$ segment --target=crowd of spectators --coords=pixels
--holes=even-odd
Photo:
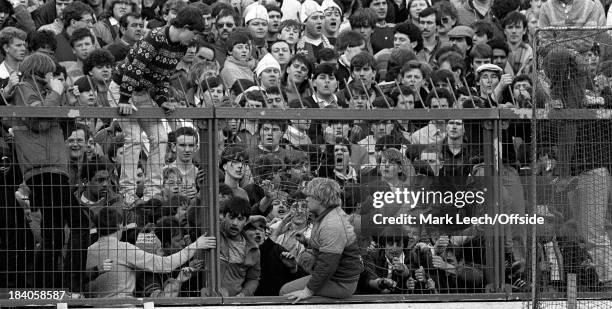
[[[0,0],[0,104],[25,107],[92,106],[118,109],[116,118],[1,118],[0,283],[9,287],[62,288],[73,297],[167,297],[215,295],[207,284],[206,250],[219,250],[221,295],[229,297],[284,295],[297,302],[315,295],[343,299],[355,294],[417,294],[486,292],[493,279],[487,276],[487,235],[483,226],[414,226],[370,228],[368,221],[377,210],[372,205],[372,192],[423,188],[436,191],[485,189],[483,124],[477,121],[425,119],[421,120],[258,120],[237,118],[218,121],[217,151],[219,172],[217,202],[220,238],[205,233],[208,201],[203,201],[205,170],[198,155],[203,145],[199,121],[192,119],[143,119],[129,116],[142,108],[160,108],[169,116],[178,108],[247,108],[394,109],[406,114],[415,109],[530,108],[610,108],[612,104],[612,64],[607,47],[612,41],[606,32],[556,45],[564,33],[543,33],[538,50],[533,43],[539,26],[601,27],[612,24],[612,9],[606,16],[607,2],[598,0],[366,0],[156,1]],[[605,227],[609,200],[612,126],[602,119],[588,122],[553,123],[539,128],[538,141],[531,140],[531,123],[512,120],[501,134],[500,193],[502,213],[523,215],[527,212],[526,193],[520,178],[529,163],[531,143],[539,143],[537,175],[575,180],[566,195],[573,209],[560,215],[574,220],[575,237],[562,244],[546,240],[541,244],[547,253],[551,243],[571,255],[584,288],[612,288],[612,244]],[[514,291],[529,291],[532,284],[526,272],[527,232],[523,227],[505,226],[505,282]],[[446,208],[425,204],[414,207],[398,203],[382,209],[387,217],[411,212],[441,214]],[[466,207],[457,214],[481,216],[487,208]],[[544,279],[558,282],[562,276],[553,266]],[[542,254],[543,263],[562,264],[554,255]]]

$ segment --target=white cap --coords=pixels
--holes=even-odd
[[[281,68],[280,65],[276,59],[269,53],[267,53],[258,63],[255,70],[256,76],[259,77],[261,73],[265,70],[269,68],[275,68],[279,70],[280,72]]]
[[[265,22],[269,22],[269,19],[267,9],[263,6],[257,3],[254,3],[250,5],[245,9],[245,16],[244,18],[246,23],[254,19],[261,19],[267,21]]]
[[[306,22],[306,21],[313,13],[318,12],[323,12],[323,10],[321,6],[316,2],[312,0],[307,0],[302,3],[300,10],[299,16],[302,23]]]
[[[503,70],[498,66],[494,64],[483,64],[477,68],[476,72],[478,75],[482,72],[487,71],[497,72],[495,73],[502,74],[503,72]]]
[[[341,8],[335,1],[331,0],[324,0],[322,3],[322,10],[325,11],[328,9],[333,8],[337,8],[341,15],[343,13]]]

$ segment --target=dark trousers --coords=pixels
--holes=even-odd
[[[40,287],[69,289],[74,292],[82,292],[82,288],[87,282],[87,277],[84,272],[87,255],[87,249],[89,245],[89,220],[72,191],[68,176],[54,173],[44,173],[32,177],[26,182],[31,192],[31,205],[33,209],[41,209],[42,221],[41,225],[43,244],[43,248],[41,256],[37,263],[36,281]],[[63,261],[63,269],[59,267],[64,241],[65,227],[67,223],[70,230],[70,240]]]
[[[35,250],[35,242],[33,234],[25,215],[23,207],[16,202],[15,193],[22,180],[19,168],[16,164],[5,171],[0,171],[0,286],[7,288],[32,288],[35,280],[32,276],[32,272]]]

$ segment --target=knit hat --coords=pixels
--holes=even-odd
[[[306,22],[309,17],[313,14],[317,12],[323,12],[323,8],[316,2],[312,0],[307,0],[302,3],[299,14],[300,20],[302,23]]]
[[[323,11],[325,11],[329,9],[334,8],[338,9],[341,15],[343,14],[341,7],[333,0],[324,0],[321,6]]]
[[[472,38],[475,34],[474,30],[470,27],[466,26],[457,26],[453,28],[448,32],[448,36],[449,38],[456,37],[467,37]]]
[[[268,14],[267,10],[264,6],[259,4],[256,2],[246,7],[245,12],[245,24],[254,19],[261,19],[267,21],[265,22],[269,22]]]
[[[276,59],[271,55],[273,54],[267,53],[259,62],[255,70],[256,76],[259,77],[261,73],[265,70],[269,68],[275,68],[279,70],[280,72],[281,68],[280,65]]]

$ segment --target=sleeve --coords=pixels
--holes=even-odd
[[[37,29],[44,25],[45,25],[51,22],[47,17],[49,12],[47,11],[51,10],[55,11],[55,2],[53,1],[49,1],[38,8],[31,13],[31,16],[36,28]]]
[[[168,102],[169,98],[173,97],[170,93],[170,88],[171,86],[169,82],[165,81],[162,85],[158,85],[155,92],[153,96],[153,100],[159,105],[161,106],[164,102]]]
[[[14,8],[14,16],[17,22],[17,23],[20,27],[22,29],[28,33],[35,31],[36,29],[35,23],[30,13],[25,6],[21,5],[20,5]]]
[[[127,104],[132,95],[132,92],[140,88],[141,86],[141,81],[144,77],[144,73],[147,69],[147,65],[152,62],[157,55],[156,47],[154,43],[154,38],[149,36],[147,39],[141,41],[131,49],[127,58],[127,63],[123,64],[123,70],[121,80],[119,94],[120,92],[119,103]]]
[[[16,105],[36,107],[45,106],[61,106],[61,95],[51,90],[45,97],[43,102],[40,95],[30,90],[22,84],[17,87],[15,101]],[[42,119],[30,118],[25,123],[29,129],[37,133],[49,130],[51,124],[48,120]]]
[[[126,249],[126,262],[133,268],[154,273],[168,273],[179,267],[193,257],[195,253],[195,243],[180,251],[169,256],[164,256],[164,257],[144,251],[133,245],[128,243]]]
[[[315,264],[313,270],[311,274],[312,275],[306,286],[314,293],[316,294],[335,272],[339,264],[341,258],[341,254],[320,252],[316,259]]]
[[[253,296],[259,284],[260,274],[261,276],[260,256],[256,259],[256,263],[252,266],[248,268],[241,292],[246,296]]]

